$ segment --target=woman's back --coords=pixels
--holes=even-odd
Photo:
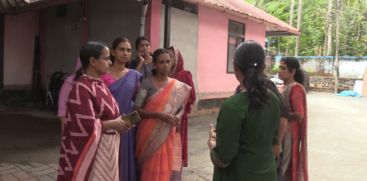
[[[241,92],[227,99],[223,104],[217,120],[217,144],[213,151],[216,158],[227,167],[221,169],[215,167],[216,171],[214,176],[214,180],[260,180],[264,181],[269,180],[275,180],[276,176],[276,169],[274,156],[272,150],[273,142],[277,142],[277,131],[280,114],[279,101],[273,93],[270,94],[268,102],[260,109],[249,109],[250,102],[247,92]]]

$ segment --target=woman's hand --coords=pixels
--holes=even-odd
[[[216,131],[213,125],[214,124],[210,124],[209,137],[208,141],[207,143],[210,150],[212,150],[216,145]]]
[[[129,122],[122,119],[122,116],[119,117],[114,120],[115,127],[114,125],[115,129],[116,130],[120,132],[123,131],[127,131],[133,127],[134,126],[129,123]]]
[[[276,144],[274,145],[273,146],[273,152],[276,159],[279,159],[280,155],[282,152],[282,146],[280,144]]]
[[[180,120],[176,117],[165,113],[160,113],[159,115],[159,119],[164,122],[173,126],[179,125]]]

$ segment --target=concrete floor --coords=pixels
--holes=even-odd
[[[309,123],[308,132],[309,172],[309,181],[360,181],[367,180],[364,174],[367,170],[367,98],[361,98],[341,97],[326,93],[312,93],[308,94]],[[10,110],[0,108],[0,180],[4,180],[2,173],[2,164],[6,166],[28,164],[34,165],[39,164],[52,165],[57,164],[59,148],[59,142],[60,136],[58,120],[50,113],[42,111],[26,110],[8,111]],[[189,124],[189,167],[184,169],[183,178],[188,181],[201,180],[211,180],[213,168],[209,158],[209,151],[206,144],[208,133],[208,125],[216,120],[216,113],[207,115],[192,117]],[[35,175],[31,177],[35,178],[39,180]]]

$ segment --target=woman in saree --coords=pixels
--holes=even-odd
[[[297,59],[293,57],[286,57],[281,59],[279,67],[279,78],[283,80],[285,85],[282,95],[284,104],[288,110],[288,126],[283,143],[282,168],[282,176],[284,181],[308,181],[307,149],[307,111],[306,92],[303,84],[304,80],[304,76]]]
[[[126,131],[131,128],[130,124],[121,119],[117,103],[108,89],[99,77],[106,72],[111,63],[109,49],[103,44],[96,42],[89,42],[80,49],[80,57],[82,68],[77,71],[72,89],[69,96],[64,127],[62,135],[58,174],[57,180],[62,181],[102,180],[118,181],[118,151],[120,138],[119,131]]]
[[[69,97],[69,95],[73,86],[75,77],[75,73],[73,73],[74,74],[69,75],[64,81],[60,89],[58,101],[58,110],[57,115],[61,121],[61,133],[62,133],[64,125],[66,115],[67,105],[67,101]],[[76,61],[75,72],[81,67],[80,59],[78,58]]]
[[[120,114],[127,114],[133,111],[134,107],[133,101],[139,86],[141,77],[141,73],[131,69],[126,68],[126,64],[130,61],[131,55],[131,45],[128,39],[123,37],[119,38],[116,38],[112,44],[111,53],[113,59],[113,63],[108,72],[102,76],[102,79],[106,84],[119,105]],[[130,131],[120,133],[119,162],[119,167],[120,181],[137,181],[137,175],[135,157],[135,131],[136,133],[135,127],[128,130]]]
[[[217,120],[216,129],[211,125],[210,133],[208,143],[211,159],[214,165],[213,181],[232,181],[236,180],[247,181],[277,181],[275,157],[273,151],[273,145],[278,144],[278,126],[280,118],[280,101],[277,97],[266,85],[267,79],[262,72],[265,66],[265,52],[261,45],[252,41],[240,44],[236,50],[233,63],[236,77],[240,85],[240,92],[232,96],[223,102]]]
[[[171,67],[171,58],[169,52],[163,49],[158,49],[153,54],[153,64],[155,68],[152,77],[143,80],[138,94],[135,101],[135,105],[141,116],[143,118],[139,124],[136,137],[136,158],[139,166],[140,178],[141,181],[158,181],[181,180],[182,160],[182,148],[179,124],[185,110],[185,106],[191,91],[191,87],[175,79],[168,77]]]
[[[141,36],[137,38],[135,42],[135,47],[137,51],[136,58],[137,59],[132,60],[129,66],[132,69],[134,69],[142,73],[143,79],[147,78],[152,76],[152,66],[153,68],[152,62],[151,49],[151,45],[149,39],[143,36]]]
[[[188,115],[191,111],[191,107],[195,102],[196,98],[193,80],[192,81],[192,76],[191,72],[184,69],[184,61],[181,52],[177,49],[173,47],[168,48],[168,49],[171,55],[172,61],[172,68],[171,72],[169,76],[178,80],[188,85],[192,88],[190,94],[189,98],[185,106],[185,110],[182,116],[180,127],[181,138],[182,146],[182,163],[183,167],[187,167],[188,165]]]

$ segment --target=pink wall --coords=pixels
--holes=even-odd
[[[155,50],[155,49],[159,48],[160,40],[160,28],[161,10],[162,0],[153,0],[149,5],[149,10],[147,14],[146,23],[146,36],[150,39],[151,43],[151,50]]]
[[[38,13],[32,12],[27,13],[14,16],[5,16],[5,28],[4,63],[4,83],[5,87],[14,86],[28,86],[32,84],[32,80],[34,48],[34,39],[38,32]]]
[[[238,84],[238,82],[233,74],[227,74],[227,67],[228,21],[232,20],[244,23],[246,25],[245,36],[245,40],[254,40],[262,44],[265,44],[265,25],[249,21],[232,16],[220,11],[199,5],[199,9],[198,46],[197,78],[198,84],[198,93],[220,93],[233,92]]]

